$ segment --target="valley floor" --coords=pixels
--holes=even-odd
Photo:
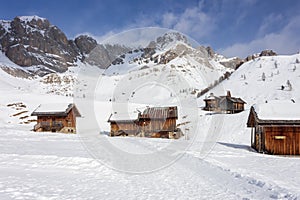
[[[103,164],[99,159],[93,158],[82,144],[82,139],[80,135],[73,135],[49,133],[36,133],[28,130],[30,125],[8,126],[0,128],[1,139],[0,146],[0,199],[137,199],[257,199],[295,199],[300,197],[299,167],[300,161],[299,157],[283,157],[263,155],[252,151],[246,143],[234,144],[233,140],[223,142],[224,138],[220,137],[219,140],[210,152],[204,156],[199,153],[196,139],[192,145],[175,163],[158,170],[147,173],[136,174],[121,172]],[[153,143],[143,143],[144,138],[107,138],[107,136],[99,136],[99,138],[111,140],[111,142],[121,142],[123,146],[128,146],[133,143],[137,149],[148,151],[149,148],[153,148]],[[171,140],[155,139],[155,143],[162,143],[171,142]]]

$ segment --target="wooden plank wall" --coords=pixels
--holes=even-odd
[[[270,127],[264,127],[265,141],[265,149],[268,153],[272,154],[285,155],[300,155],[300,127],[291,126],[289,127],[279,127],[274,126]]]
[[[144,125],[142,121],[141,128],[142,130],[146,132],[166,131],[174,131],[176,127],[176,119],[168,119],[162,120],[152,119],[154,120],[147,121],[146,120]]]
[[[126,133],[130,134],[134,134],[138,132],[139,128],[137,124],[133,122],[122,122],[114,123],[116,122],[111,122],[111,131],[113,135],[119,131],[120,130],[121,132],[121,130],[125,132]]]

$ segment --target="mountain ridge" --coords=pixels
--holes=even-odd
[[[18,16],[11,20],[0,20],[0,49],[5,56],[17,66],[9,64],[5,65],[1,64],[1,68],[10,73],[20,77],[43,76],[52,73],[62,73],[67,71],[69,67],[76,66],[81,62],[96,66],[102,69],[106,69],[113,65],[121,63],[125,54],[135,51],[141,51],[143,52],[138,59],[147,62],[153,61],[158,64],[165,64],[178,57],[188,54],[199,62],[211,67],[210,63],[205,60],[209,59],[214,60],[227,68],[235,70],[242,64],[255,58],[256,54],[243,59],[237,58],[231,59],[227,59],[223,56],[215,53],[211,47],[197,46],[199,47],[192,47],[187,37],[180,33],[170,31],[163,34],[152,41],[145,47],[135,48],[117,44],[99,44],[93,37],[86,35],[79,35],[73,39],[68,39],[66,35],[56,26],[50,23],[48,19],[37,16]],[[269,52],[262,52],[259,56],[275,55],[273,51]],[[164,51],[164,54],[159,53]]]

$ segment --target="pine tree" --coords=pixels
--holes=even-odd
[[[287,84],[286,82],[289,92],[290,91],[292,90],[292,86],[289,80],[287,80]]]
[[[276,70],[278,67],[278,65],[277,60],[274,64]]]
[[[265,81],[266,77],[264,72],[263,71],[262,77],[262,81]]]

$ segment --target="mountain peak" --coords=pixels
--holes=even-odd
[[[19,20],[27,22],[36,21],[40,21],[38,20],[43,21],[49,21],[45,18],[43,18],[36,15],[32,15],[34,16],[18,16],[15,18],[21,19]]]
[[[188,40],[185,36],[178,32],[168,32],[163,35],[158,37],[157,37],[155,41],[151,41],[147,47],[148,48],[156,48],[160,50],[167,49],[173,46],[175,46],[176,43],[181,42],[187,44],[188,44]]]

